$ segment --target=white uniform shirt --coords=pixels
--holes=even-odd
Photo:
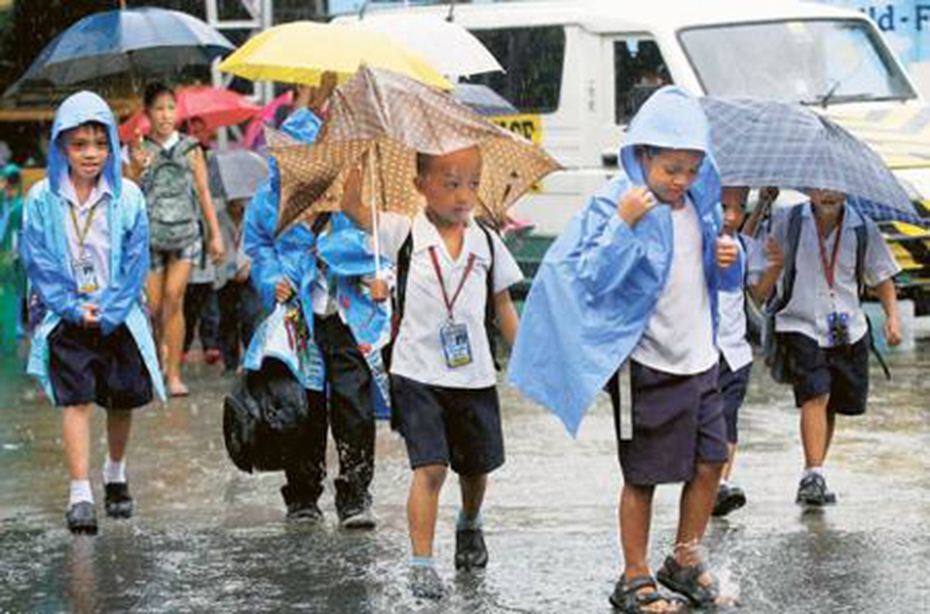
[[[738,290],[720,291],[718,295],[719,321],[717,339],[717,343],[721,354],[731,371],[735,372],[752,362],[752,349],[747,337],[744,284],[741,284]],[[741,254],[741,258],[735,266],[741,266],[740,279],[745,281],[748,262],[758,248],[757,242],[750,237],[743,236],[736,242]]]
[[[80,204],[73,184],[67,171],[64,171],[60,183],[60,193],[64,200],[63,218],[65,226],[71,265],[82,257],[78,233],[69,210],[73,208],[80,232],[83,232],[92,208],[94,212],[85,240],[83,256],[89,257],[93,265],[98,285],[98,292],[107,286],[109,282],[110,239],[107,212],[108,200],[112,198],[112,190],[105,176],[101,175],[84,204]]]
[[[392,373],[428,385],[458,388],[483,388],[495,385],[496,376],[485,327],[487,275],[492,260],[485,232],[474,221],[467,227],[461,252],[456,260],[451,257],[438,231],[422,211],[412,220],[396,214],[383,214],[379,224],[379,239],[381,252],[394,262],[407,236],[412,232],[413,248],[406,285],[405,310],[393,351]],[[430,255],[430,247],[435,248],[447,294],[451,299],[464,274],[471,253],[475,256],[474,265],[453,307],[454,323],[467,325],[473,362],[456,368],[447,366],[440,338],[440,330],[448,321],[448,313]],[[495,295],[523,279],[522,273],[510,252],[495,233],[491,233],[493,244],[493,287]]]
[[[632,359],[656,370],[677,375],[694,375],[708,370],[718,362],[718,352],[714,344],[712,318],[703,262],[703,242],[700,223],[694,206],[689,200],[683,208],[672,211],[674,251],[669,276],[646,330],[632,354]]]
[[[842,224],[842,232],[835,274],[835,286],[832,297],[821,260],[815,220],[811,206],[803,203],[802,223],[796,260],[796,276],[791,300],[784,310],[776,315],[776,331],[781,332],[796,332],[816,341],[822,348],[830,345],[827,324],[828,315],[834,312],[849,314],[849,340],[854,344],[867,333],[867,323],[859,301],[855,268],[857,244],[855,228],[865,223],[867,229],[868,243],[863,265],[864,281],[872,287],[896,275],[900,270],[875,223],[859,214],[854,208],[846,206]],[[773,218],[772,234],[783,251],[787,251],[788,210],[783,210]],[[765,269],[765,255],[758,252],[750,267],[754,273]],[[826,256],[831,258],[837,233],[835,228],[825,239]],[[778,292],[782,291],[783,279],[779,279]]]

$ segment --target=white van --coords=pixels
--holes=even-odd
[[[613,175],[626,124],[648,95],[664,83],[673,83],[696,94],[758,97],[811,104],[869,142],[891,166],[923,212],[930,216],[925,200],[930,198],[930,113],[918,91],[874,24],[861,13],[808,2],[748,2],[744,0],[576,0],[559,2],[509,2],[455,6],[451,17],[474,33],[496,57],[507,72],[479,75],[470,80],[487,85],[512,103],[521,113],[495,120],[541,144],[566,167],[517,204],[513,216],[534,223],[537,240],[526,243],[520,259],[531,269],[550,241],[594,191]],[[930,234],[910,225],[895,223],[884,228],[905,271],[900,280],[902,295],[912,294],[922,311],[930,308]],[[450,6],[368,11],[364,20],[401,11],[450,15]]]

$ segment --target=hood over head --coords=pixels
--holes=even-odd
[[[58,108],[52,128],[48,159],[48,176],[51,189],[55,194],[59,193],[62,173],[68,172],[68,164],[67,155],[61,146],[60,140],[63,133],[87,123],[92,122],[103,124],[107,129],[110,150],[103,172],[114,194],[118,198],[121,191],[121,182],[122,174],[118,132],[118,125],[112,112],[105,100],[93,92],[81,91],[67,98]]]
[[[645,184],[644,174],[635,152],[636,146],[650,146],[667,149],[701,151],[705,156],[697,177],[690,191],[700,210],[705,211],[706,203],[697,201],[714,200],[719,202],[720,177],[712,153],[710,125],[698,100],[680,88],[673,86],[665,86],[654,93],[639,110],[631,122],[620,150],[620,158],[623,169],[633,182],[640,185]]]

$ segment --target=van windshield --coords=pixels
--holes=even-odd
[[[896,100],[916,98],[915,93],[882,41],[866,23],[856,20],[820,19],[725,25],[685,29],[678,35],[707,95],[755,97],[817,105],[874,100]]]

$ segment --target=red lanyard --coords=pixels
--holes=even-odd
[[[844,212],[841,212],[836,225],[836,236],[829,262],[827,261],[825,240],[820,231],[819,227],[816,228],[821,261],[827,283],[831,291],[834,289],[835,281],[835,272],[841,240],[844,216]]]
[[[442,293],[443,297],[448,313],[449,319],[453,320],[453,307],[464,286],[467,279],[473,268],[475,260],[475,256],[472,252],[469,256],[464,273],[450,301],[444,282],[435,247],[431,246],[429,249],[430,256]]]

